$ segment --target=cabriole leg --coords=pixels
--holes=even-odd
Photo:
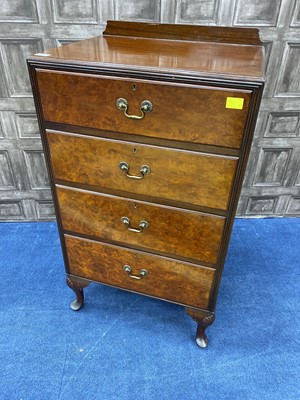
[[[186,307],[186,311],[197,323],[196,342],[199,347],[203,348],[207,347],[208,343],[208,340],[205,331],[208,326],[212,324],[215,318],[215,314],[213,313],[203,311]]]
[[[70,307],[72,310],[77,311],[81,309],[83,305],[84,301],[84,295],[83,288],[88,286],[90,283],[90,281],[82,280],[80,278],[76,278],[68,276],[67,275],[66,281],[67,285],[73,290],[76,295],[76,299],[72,302],[70,303]]]

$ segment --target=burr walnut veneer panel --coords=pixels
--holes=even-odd
[[[237,163],[237,158],[208,154],[204,154],[144,145],[81,135],[48,131],[47,135],[51,153],[51,159],[55,178],[63,180],[146,195],[160,197],[218,209],[226,210]],[[150,166],[151,172],[139,181],[127,178],[125,173],[119,167],[120,162],[126,162],[130,167],[130,173],[138,175],[141,166],[146,165]]]
[[[93,236],[103,240],[108,240],[131,245],[154,251],[162,252],[174,257],[184,257],[216,264],[221,242],[225,219],[221,217],[184,210],[113,196],[90,192],[84,190],[67,187],[58,186],[56,187],[63,226],[65,230]],[[122,216],[129,218],[131,226],[138,230],[140,221],[145,221],[150,225],[140,232],[128,230],[121,220]]]
[[[161,257],[126,249],[119,247],[89,240],[66,236],[66,242],[68,253],[71,274],[115,286],[142,293],[149,294],[156,297],[165,298],[186,305],[204,308],[208,306],[215,271],[212,269],[181,262],[171,259]],[[133,274],[138,275],[139,271],[143,269],[147,270],[147,276],[143,279],[130,279],[124,270],[124,265],[131,265]]]
[[[115,131],[161,138],[239,148],[244,131],[251,91],[231,89],[220,87],[213,88],[167,83],[138,81],[133,79],[112,79],[107,77],[46,71],[37,71],[39,88],[41,95],[44,118],[48,121],[70,124]],[[133,114],[140,114],[140,103],[145,100],[149,100],[153,106],[153,111],[140,121],[124,118],[123,113],[116,108],[116,102],[118,98],[125,98],[128,102],[128,113]],[[228,97],[243,99],[243,109],[226,108],[226,101]]]

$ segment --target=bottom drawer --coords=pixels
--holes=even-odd
[[[141,293],[186,305],[202,308],[208,307],[215,272],[213,269],[171,259],[159,256],[154,256],[138,251],[131,250],[90,240],[74,237],[69,235],[65,235],[70,271],[73,275],[114,286]]]

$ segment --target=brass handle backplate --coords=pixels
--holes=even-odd
[[[120,98],[116,100],[116,105],[119,110],[123,111],[125,116],[128,118],[138,120],[142,119],[145,117],[145,113],[149,113],[152,111],[153,107],[152,103],[148,100],[145,100],[141,102],[140,107],[141,114],[139,115],[131,115],[127,113],[128,107],[128,102],[125,98]]]
[[[147,165],[142,165],[139,171],[140,173],[140,175],[133,175],[129,174],[129,171],[130,167],[128,163],[123,161],[119,163],[119,167],[121,170],[121,171],[125,172],[127,177],[131,179],[134,179],[139,180],[143,178],[146,175],[150,174],[151,170],[149,166]]]
[[[133,279],[140,280],[148,275],[148,271],[146,269],[142,269],[139,271],[139,275],[135,275],[131,274],[132,268],[128,265],[124,265],[123,270],[127,273],[129,277]]]
[[[144,220],[140,221],[139,226],[138,228],[131,227],[130,224],[130,219],[127,217],[122,217],[121,220],[124,225],[127,226],[127,230],[132,232],[139,233],[143,232],[144,229],[148,228],[149,224],[148,222]]]

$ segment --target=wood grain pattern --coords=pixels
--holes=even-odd
[[[207,308],[209,301],[215,270],[177,261],[162,257],[149,255],[150,254],[125,249],[120,247],[84,239],[81,239],[66,235],[65,239],[67,248],[71,274],[129,290],[150,295],[186,305],[203,308]],[[124,264],[130,265],[132,269],[132,274],[138,275],[141,269],[147,269],[148,275],[140,280],[130,278],[123,269]]]
[[[141,22],[123,21],[107,20],[107,25],[103,35],[114,35],[123,36],[142,37],[164,39],[198,41],[204,41],[222,43],[229,43],[253,45],[263,45],[259,38],[259,33],[258,29],[248,28],[234,28],[214,26],[181,25],[179,24],[166,24],[156,23],[148,24]]]
[[[105,131],[97,129],[71,125],[52,122],[47,121],[45,124],[45,129],[52,131],[59,131],[94,136],[116,140],[146,144],[151,145],[178,149],[212,154],[239,157],[241,150],[237,149],[191,142],[187,142],[157,138],[147,136],[135,135],[128,133],[123,133],[112,131]]]
[[[161,252],[172,257],[185,257],[196,260],[196,263],[203,261],[211,263],[216,263],[219,252],[225,218],[167,207],[133,200],[124,199],[119,197],[99,194],[69,187],[56,186],[57,193],[63,227],[66,230],[97,237],[101,239],[129,244],[143,248]],[[149,223],[149,227],[139,233],[128,231],[126,226],[120,221],[123,216],[130,218],[131,226],[138,228],[140,221],[145,220]]]
[[[170,149],[98,138],[59,132],[47,132],[54,177],[57,179],[120,190],[131,193],[135,193],[164,198],[218,209],[226,210],[237,163],[237,159],[230,157],[225,157]],[[119,163],[123,161],[127,162],[130,166],[130,173],[138,175],[141,165],[150,165],[151,173],[138,181],[130,179],[120,170]]]
[[[255,46],[218,43],[177,41],[143,38],[115,36],[107,36],[93,38],[61,47],[47,50],[47,60],[76,63],[88,63],[100,67],[110,64],[109,68],[124,70],[124,65],[132,71],[144,70],[177,74],[198,75],[216,77],[238,78],[242,80],[255,79],[262,81],[264,75],[263,64],[263,57],[264,51],[262,46]],[[31,60],[44,60],[45,56],[31,56]]]
[[[173,84],[126,79],[110,79],[106,77],[38,70],[37,76],[44,117],[48,121],[75,125],[160,138],[236,148],[240,147],[244,131],[249,103],[251,96],[251,91],[220,88],[201,87]],[[140,115],[140,105],[143,100],[150,100],[153,105],[153,111],[145,116],[143,120],[133,120],[126,117],[116,106],[117,98],[125,98],[129,103],[128,114]],[[244,98],[243,110],[226,108],[226,97]]]

